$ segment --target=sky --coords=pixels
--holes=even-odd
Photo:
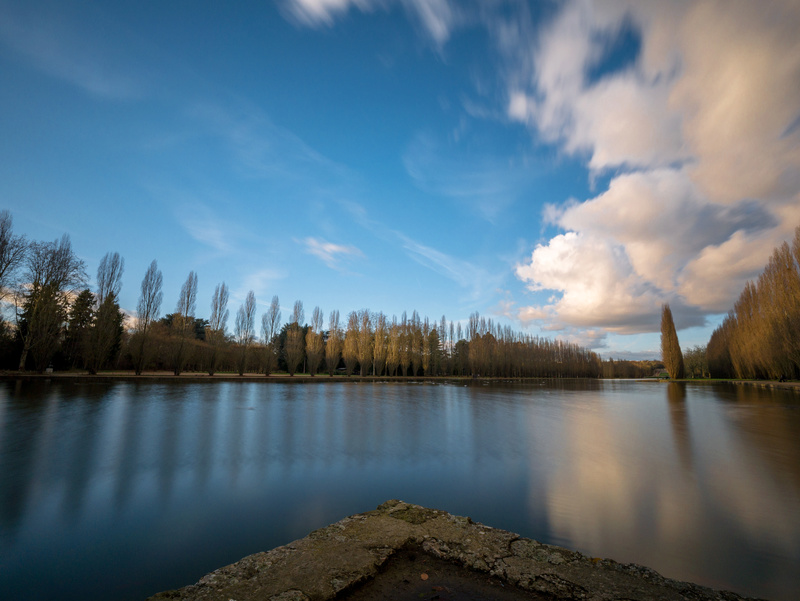
[[[295,302],[343,314],[363,309],[465,322],[473,311],[528,334],[574,341],[608,358],[659,358],[661,304],[670,303],[682,347],[705,344],[748,280],[758,276],[775,246],[790,238],[800,219],[800,4],[793,0],[664,2],[381,0],[286,0],[250,2],[152,2],[0,1],[0,208],[12,212],[15,231],[35,240],[54,240],[66,232],[87,267],[91,285],[103,254],[118,251],[126,261],[120,305],[133,313],[145,271],[154,258],[164,275],[163,313],[174,311],[181,285],[191,270],[198,274],[197,316],[208,317],[214,286],[224,281],[231,290],[231,315],[253,289],[261,314],[278,294],[285,322]]]

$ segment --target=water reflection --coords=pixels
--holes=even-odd
[[[672,428],[674,443],[683,468],[685,472],[690,473],[693,471],[691,440],[686,403],[686,383],[682,382],[670,382],[666,384],[669,409],[669,415]]]
[[[800,559],[800,408],[797,398],[752,388],[606,381],[541,382],[467,386],[366,384],[266,385],[236,382],[209,384],[6,382],[0,387],[0,552],[10,568],[0,571],[0,588],[31,598],[139,597],[196,580],[203,573],[246,554],[281,544],[350,513],[369,509],[391,497],[440,507],[538,539],[617,559],[648,564],[670,576],[779,599],[800,588],[794,568]],[[54,576],[60,572],[84,575],[65,583]]]

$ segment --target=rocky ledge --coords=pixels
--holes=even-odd
[[[346,598],[377,582],[396,559],[420,556],[459,567],[456,573],[463,575],[463,587],[470,588],[469,578],[483,577],[507,593],[512,589],[520,592],[521,598],[574,600],[700,600],[736,601],[745,599],[735,593],[715,590],[690,583],[667,579],[651,569],[633,564],[621,564],[609,559],[591,558],[563,548],[544,544],[474,522],[468,518],[391,499],[373,511],[348,517],[287,545],[252,555],[208,574],[195,584],[176,590],[156,594],[151,600],[180,599],[234,601],[320,601]],[[453,586],[431,586],[433,594],[424,598],[446,598]],[[428,575],[416,569],[417,580],[428,581]],[[467,598],[488,598],[473,591]],[[416,566],[427,565],[418,559]]]

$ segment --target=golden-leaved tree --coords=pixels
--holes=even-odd
[[[685,377],[685,372],[683,358],[678,339],[671,311],[668,304],[662,305],[661,336],[662,360],[671,379],[681,379]]]

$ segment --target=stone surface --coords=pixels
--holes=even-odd
[[[612,560],[593,558],[562,548],[544,544],[474,522],[470,518],[451,515],[445,512],[391,499],[373,511],[348,517],[287,545],[252,555],[208,574],[195,584],[152,596],[150,600],[297,601],[323,601],[343,596],[376,579],[392,557],[410,549],[462,567],[464,575],[481,574],[530,593],[532,598],[598,600],[703,600],[736,601],[744,598],[732,592],[718,591],[694,584],[667,579],[651,569],[633,564],[620,564]]]

